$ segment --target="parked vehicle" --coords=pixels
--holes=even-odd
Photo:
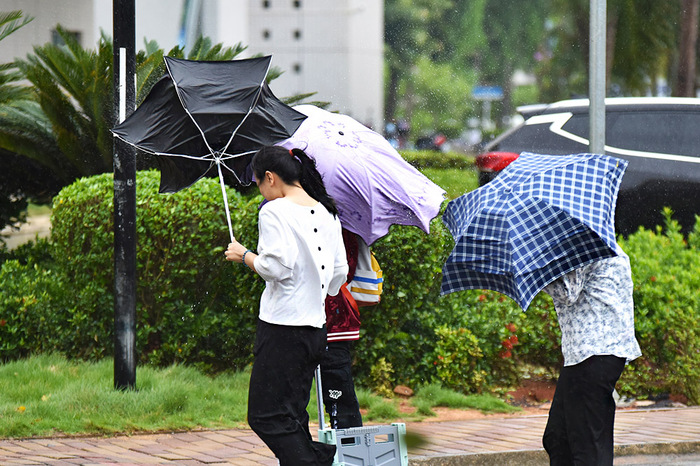
[[[444,145],[447,141],[447,138],[441,133],[435,133],[435,134],[418,138],[415,144],[415,148],[419,150],[444,151]]]
[[[616,212],[616,230],[626,236],[640,227],[653,228],[663,222],[662,210],[666,205],[674,211],[673,218],[679,221],[685,231],[690,231],[695,223],[695,214],[700,215],[700,98],[668,98],[646,97],[642,98],[606,98],[605,154],[629,160],[629,164],[620,188]],[[480,184],[486,184],[522,152],[558,155],[589,152],[589,129],[588,98],[556,102],[548,105],[534,105],[517,108],[526,120],[522,124],[506,132],[487,144],[476,159]]]

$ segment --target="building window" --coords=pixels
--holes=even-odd
[[[297,29],[295,31],[294,29],[293,35],[294,39],[299,40],[301,39],[302,35],[302,34],[301,30]]]
[[[262,31],[262,35],[265,40],[266,40],[270,39],[271,35],[271,32],[268,30],[266,29]]]
[[[262,6],[265,10],[266,9],[270,8],[270,1],[268,0],[263,0],[262,2]]]
[[[293,65],[293,69],[294,73],[299,74],[301,73],[301,70],[302,68],[300,63],[296,63]]]
[[[51,41],[53,45],[60,46],[65,45],[65,42],[57,30],[51,30]],[[78,31],[66,31],[66,33],[76,40],[79,45],[82,45],[82,33]]]
[[[292,3],[294,8],[298,9],[301,8],[301,0],[294,0]]]

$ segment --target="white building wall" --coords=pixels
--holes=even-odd
[[[297,2],[290,0],[251,0],[249,49],[251,53],[273,54],[273,64],[286,72],[272,83],[272,90],[279,96],[316,92],[312,99],[331,103],[330,109],[345,113],[364,123],[381,129],[383,118],[383,2],[368,0],[305,0]]]
[[[233,46],[240,42],[244,47],[248,45],[249,32],[250,0],[202,0],[203,5],[202,12],[202,26],[203,34],[212,38],[215,43],[223,43],[229,46]]]
[[[350,2],[349,51],[348,78],[349,84],[348,91],[355,118],[372,126],[379,131],[383,128],[384,106],[384,2],[368,0],[354,0]]]
[[[25,17],[34,17],[32,21],[0,42],[0,63],[10,62],[17,58],[26,58],[27,54],[32,53],[33,46],[50,43],[52,39],[52,32],[59,23],[68,31],[81,33],[81,42],[83,46],[96,44],[98,39],[92,27],[93,17],[93,0],[44,0],[1,0],[0,5],[0,10],[6,12],[18,10],[23,12]]]

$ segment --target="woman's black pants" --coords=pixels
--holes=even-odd
[[[321,365],[321,375],[323,394],[323,398],[325,409],[329,416],[331,429],[341,429],[362,426],[362,419],[353,381],[352,370],[351,341],[336,341],[328,343],[324,358]]]
[[[255,357],[250,382],[248,404],[248,422],[253,431],[263,440],[279,460],[281,466],[332,465],[336,446],[313,441],[308,426],[309,418],[306,409],[308,404],[315,369],[319,364],[324,354],[326,343],[326,328],[304,327],[274,325],[258,320],[254,353]]]
[[[613,430],[616,405],[612,396],[615,385],[625,367],[625,358],[607,355],[591,357],[576,365],[563,367],[558,380],[543,438],[543,445],[550,457],[550,465],[555,466],[583,465],[608,466],[613,464]]]

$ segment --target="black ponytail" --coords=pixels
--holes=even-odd
[[[328,195],[322,178],[316,167],[315,161],[308,156],[303,150],[297,148],[289,150],[279,146],[265,146],[256,153],[251,163],[256,179],[262,180],[266,171],[274,172],[281,178],[283,182],[290,185],[299,182],[301,186],[311,197],[319,202],[335,217],[338,213],[337,207],[333,199]]]

